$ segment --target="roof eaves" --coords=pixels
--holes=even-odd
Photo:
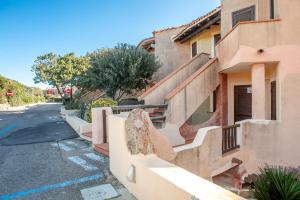
[[[218,7],[217,8],[202,16],[194,20],[190,23],[188,24],[186,28],[179,32],[173,39],[173,41],[178,41],[181,36],[182,36],[189,31],[196,27],[201,25],[201,23],[205,21],[205,20],[221,11],[221,9],[222,8]]]
[[[141,47],[143,44],[148,43],[154,43],[155,42],[155,38],[153,37],[148,37],[150,38],[146,38],[141,41],[137,46],[137,47]]]

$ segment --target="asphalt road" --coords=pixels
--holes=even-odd
[[[19,199],[19,198],[26,199],[43,200],[54,199],[52,200],[68,199],[72,200],[83,199],[80,190],[106,183],[110,183],[117,189],[122,187],[114,177],[110,173],[108,169],[108,159],[101,155],[95,153],[88,143],[78,138],[76,133],[63,121],[59,114],[60,105],[56,104],[49,104],[36,106],[21,112],[0,112],[0,200]]]

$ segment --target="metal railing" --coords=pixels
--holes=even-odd
[[[231,151],[239,148],[240,147],[237,143],[237,128],[241,126],[239,124],[235,124],[237,125],[226,126],[222,128],[222,154],[224,154]]]
[[[167,104],[159,104],[155,105],[134,105],[118,106],[112,107],[113,114],[120,114],[122,112],[129,112],[135,109],[151,109],[160,108],[165,109],[167,108]]]

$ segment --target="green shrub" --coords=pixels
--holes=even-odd
[[[104,99],[100,99],[92,102],[89,107],[87,115],[87,121],[91,123],[92,121],[92,108],[103,107],[109,107],[116,106],[117,104],[117,102],[111,99],[106,99],[102,98]]]
[[[68,101],[65,101],[65,108],[66,110],[70,110],[79,109],[79,102],[73,99],[69,99]]]
[[[81,101],[80,100],[79,106],[79,110],[78,117],[80,117],[82,119],[87,120],[87,111],[89,107],[89,104],[85,102]]]
[[[292,170],[288,168],[278,167],[271,167],[267,166],[266,168],[260,169],[260,173],[257,177],[253,184],[255,197],[259,200],[300,200],[300,185],[299,174]]]
[[[13,96],[9,98],[9,104],[12,106],[21,106],[26,104],[26,102],[24,102],[22,97],[20,96],[15,96],[17,95]]]

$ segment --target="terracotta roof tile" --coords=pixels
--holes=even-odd
[[[217,8],[202,16],[194,20],[186,26],[186,28],[179,32],[174,38],[175,41],[178,38],[184,33],[196,25],[202,22],[209,17],[212,16],[217,13],[221,11],[221,9],[222,8],[218,7]]]
[[[150,38],[146,38],[141,41],[137,46],[140,47],[144,45],[150,43],[148,44],[155,43],[155,38],[153,37],[148,37]]]
[[[162,32],[175,29],[180,28],[187,26],[189,25],[187,24],[182,25],[173,27],[164,28],[159,30],[153,31],[153,34]]]

